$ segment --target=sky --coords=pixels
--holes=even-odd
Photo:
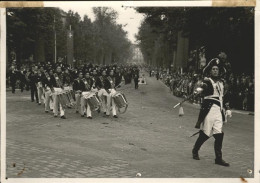
[[[139,28],[144,17],[144,15],[136,12],[133,8],[118,6],[113,6],[110,8],[112,8],[118,12],[118,18],[117,23],[124,25],[123,28],[124,30],[128,32],[128,39],[134,44],[136,40],[134,35],[138,33],[138,28]],[[71,10],[78,13],[81,17],[82,18],[86,15],[93,21],[95,20],[94,15],[92,11],[92,7],[88,5],[81,4],[80,6],[74,3],[72,4],[65,4],[59,5],[59,9],[60,8],[66,12],[67,12],[70,10]]]

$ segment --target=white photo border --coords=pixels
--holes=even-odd
[[[1,183],[31,183],[35,182],[40,183],[52,182],[73,183],[85,183],[89,182],[94,183],[120,183],[153,183],[157,182],[170,183],[175,182],[182,183],[191,182],[195,183],[200,182],[209,182],[213,183],[226,182],[232,183],[243,182],[240,178],[191,178],[119,178],[49,178],[10,178],[6,179],[6,84],[5,80],[6,76],[6,9],[1,7],[0,11],[1,27],[0,25],[1,31],[0,65],[1,73],[0,71],[1,78],[0,82],[1,90],[0,98],[1,104],[1,110],[0,114],[1,120]],[[59,7],[60,5],[73,6],[109,6],[113,7],[117,6],[136,7],[140,6],[153,7],[179,7],[183,6],[196,7],[211,7],[213,1],[207,1],[201,0],[203,1],[123,1],[83,1],[65,1],[53,2],[55,1],[44,2],[44,7]],[[257,0],[255,10],[255,81],[255,111],[260,111],[259,99],[260,89],[260,15],[259,0]],[[246,178],[246,181],[250,183],[260,183],[260,130],[259,118],[260,120],[259,112],[255,112],[254,119],[254,178]]]

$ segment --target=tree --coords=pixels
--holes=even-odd
[[[166,59],[167,52],[172,55],[173,49],[166,50],[165,48],[160,51],[155,51],[159,49],[158,45],[167,45],[172,48],[177,44],[177,39],[176,39],[178,31],[182,31],[183,35],[190,38],[190,50],[196,49],[201,46],[206,46],[206,56],[207,60],[217,56],[220,51],[226,52],[230,61],[235,72],[253,72],[254,56],[254,8],[223,8],[199,7],[185,8],[181,7],[175,8],[163,7],[157,8],[137,7],[137,11],[146,15],[144,21],[139,29],[139,32],[137,38],[140,42],[141,48],[147,63],[153,60],[161,60],[159,64],[152,63],[155,65],[163,65],[161,62]],[[153,36],[149,39],[155,40],[153,42],[149,40],[148,36]],[[165,56],[160,56],[163,52]],[[250,62],[245,62],[245,60],[250,60]],[[152,57],[150,53],[154,53]]]
[[[84,62],[92,62],[106,64],[115,62],[126,61],[131,55],[131,44],[127,37],[127,32],[123,30],[123,26],[117,23],[118,13],[111,8],[105,7],[92,8],[95,15],[95,21],[92,23],[88,16],[84,16],[82,20],[79,14],[70,10],[66,13],[58,8],[11,8],[7,9],[7,42],[9,59],[12,52],[16,53],[18,63],[22,63],[26,59],[33,55],[36,62],[54,61],[54,34],[56,31],[57,53],[57,57],[65,57],[67,50],[67,30],[71,28],[74,33],[73,39],[74,43],[74,58],[77,60],[81,60]]]

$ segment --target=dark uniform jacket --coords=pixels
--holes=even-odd
[[[43,84],[45,87],[51,87],[49,88],[58,87],[56,83],[55,77],[52,75],[51,74],[49,78],[47,78],[45,77]]]
[[[77,78],[77,79],[74,80],[73,85],[73,90],[76,91],[80,90],[81,91],[85,91],[85,85],[82,79]]]
[[[104,81],[104,86],[105,90],[112,89],[116,88],[115,87],[115,78],[110,76],[108,76]]]
[[[37,84],[39,82],[43,83],[42,84],[43,87],[44,85],[45,78],[43,74],[40,75],[38,74],[37,73],[36,80]]]
[[[18,73],[19,79],[20,81],[24,83],[26,82],[26,80],[25,76],[27,72],[28,71],[22,70]]]
[[[33,72],[31,72],[28,77],[31,85],[35,85],[38,81],[38,74]]]
[[[91,78],[85,78],[83,82],[84,82],[84,90],[82,91],[90,91],[93,84],[93,79]]]
[[[97,81],[99,77],[97,76],[99,75],[94,75],[93,77],[92,75],[93,85],[92,84],[93,88],[97,88]]]
[[[52,87],[59,87],[57,88],[62,87],[63,87],[63,81],[64,77],[63,79],[63,74],[61,71],[60,73],[56,72],[56,74],[58,77],[58,79],[55,78],[55,77],[54,75],[55,82],[54,84],[53,82],[54,86]]]
[[[117,86],[121,83],[122,79],[122,76],[121,72],[116,72],[115,75],[115,86]]]
[[[69,86],[70,85],[72,80],[70,79],[72,78],[70,74],[68,73],[64,73],[63,76],[63,85],[65,85]]]
[[[11,83],[15,83],[17,79],[18,73],[16,70],[12,71],[12,70],[8,73],[7,77],[8,75],[10,77],[10,81]]]
[[[95,86],[99,89],[104,88],[104,83],[106,79],[106,76],[101,76],[96,78]]]
[[[219,106],[221,105],[220,102],[214,100],[204,99],[201,105],[201,107],[198,119],[196,124],[195,127],[199,129],[201,124],[202,123],[209,112],[213,104],[215,104]],[[205,79],[204,81],[203,79],[203,84],[202,89],[203,87],[203,93],[204,97],[212,95],[214,91],[213,86],[209,79]],[[223,104],[226,104],[228,101],[228,100],[224,95],[223,100]],[[222,116],[222,120],[225,121],[225,117],[223,109],[221,112]],[[224,108],[225,105],[223,105]]]

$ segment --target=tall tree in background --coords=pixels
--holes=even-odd
[[[26,59],[33,55],[36,62],[53,61],[54,59],[54,15],[56,15],[56,30],[58,37],[58,46],[59,53],[65,52],[61,46],[64,45],[64,34],[62,24],[61,10],[54,8],[8,8],[7,11],[7,41],[8,55],[12,52],[16,52],[16,58],[18,66],[22,59]]]
[[[67,31],[70,27],[74,32],[73,38],[74,44],[74,58],[82,63],[90,62],[106,64],[125,61],[131,56],[131,44],[127,37],[127,32],[123,30],[123,26],[116,23],[118,14],[112,8],[105,7],[92,8],[95,15],[95,21],[92,23],[88,16],[84,16],[83,21],[77,12],[70,11],[67,13],[57,8],[11,8],[7,9],[7,43],[9,63],[11,62],[11,54],[16,52],[16,58],[18,65],[23,61],[27,60],[33,55],[34,62],[55,61],[54,36],[54,32],[56,32],[57,52],[57,57],[65,57],[67,53],[66,37]]]
[[[147,63],[152,63],[152,65],[164,65],[162,60],[166,60],[167,52],[173,55],[174,47],[177,43],[177,32],[182,30],[183,36],[189,37],[190,41],[190,50],[195,49],[201,46],[205,46],[207,60],[213,57],[216,57],[219,52],[222,51],[226,52],[231,63],[232,67],[235,72],[252,72],[254,69],[254,8],[211,8],[207,7],[189,8],[156,8],[140,7],[135,9],[140,13],[145,14],[145,18],[139,30],[137,38],[140,42],[140,46],[145,57]],[[163,49],[162,45],[169,45],[169,49]],[[152,38],[147,35],[152,34]],[[152,57],[151,53],[155,54]]]
[[[126,61],[126,60],[129,55],[131,43],[130,42],[127,38],[127,32],[124,31],[122,25],[116,23],[117,17],[118,17],[118,13],[111,8],[107,7],[96,7],[98,8],[93,8],[93,10],[96,20],[92,23],[94,24],[95,36],[95,41],[97,50],[96,59],[98,63],[104,64],[109,63]]]

